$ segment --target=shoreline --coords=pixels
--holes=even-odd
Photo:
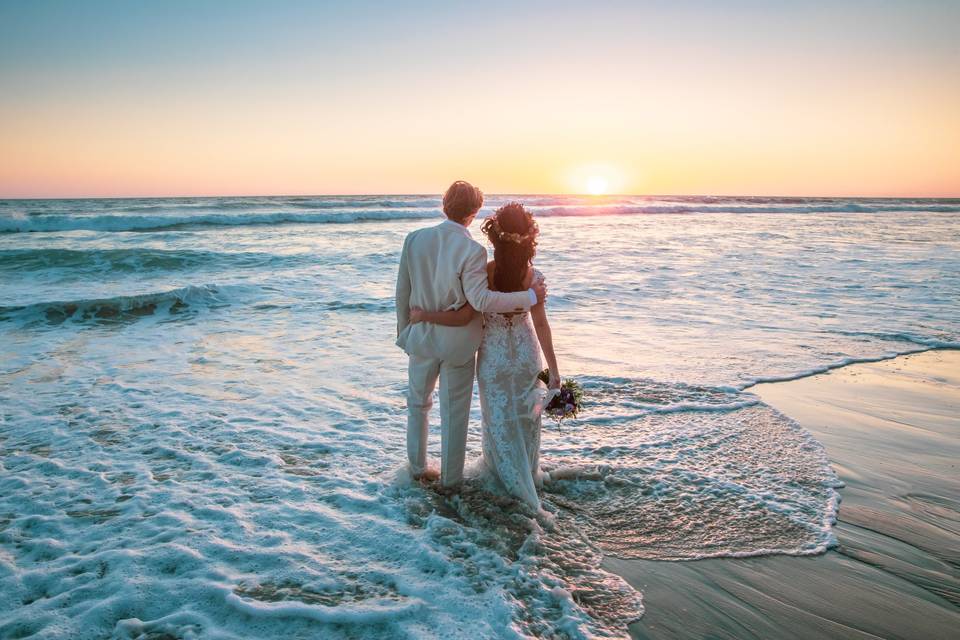
[[[818,376],[849,367],[866,364],[875,364],[926,353],[933,351],[960,351],[960,343],[940,343],[939,345],[929,346],[919,346],[918,348],[896,353],[874,357],[847,360],[825,365],[809,371],[777,377],[760,378],[754,381],[734,388],[740,391],[752,392],[753,388],[770,385],[793,382],[812,377]]]
[[[633,638],[949,638],[960,628],[960,401],[960,350],[932,349],[871,362],[859,362],[789,381],[759,383],[749,389],[767,404],[794,419],[824,445],[832,465],[845,486],[840,489],[839,518],[833,530],[838,544],[823,554],[812,556],[779,555],[672,562],[605,557],[603,565],[643,592],[647,613],[629,628]]]

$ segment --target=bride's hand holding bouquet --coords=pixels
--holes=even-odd
[[[550,390],[554,392],[553,397],[545,407],[544,412],[555,420],[559,426],[565,418],[576,418],[582,408],[583,392],[582,387],[575,380],[569,379],[562,382],[558,372],[545,369],[539,374],[538,379],[548,386]]]

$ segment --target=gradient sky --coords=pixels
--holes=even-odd
[[[960,2],[469,2],[243,2],[184,1],[62,2],[0,0],[0,197],[369,193],[438,193],[455,177],[474,181],[489,193],[583,192],[590,177],[601,176],[615,193],[677,194],[960,196]]]

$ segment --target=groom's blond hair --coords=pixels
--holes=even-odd
[[[483,193],[477,188],[465,181],[457,180],[448,188],[443,197],[443,211],[448,218],[457,222],[461,222],[470,216],[476,214],[483,204]]]

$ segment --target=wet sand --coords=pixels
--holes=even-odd
[[[634,638],[851,638],[960,639],[960,351],[939,350],[873,363],[852,365],[828,373],[789,382],[758,385],[751,390],[769,404],[798,421],[824,444],[836,471],[845,484],[835,533],[839,545],[822,555],[813,557],[766,556],[757,558],[667,562],[606,558],[604,565],[644,592],[646,615],[630,627]]]

